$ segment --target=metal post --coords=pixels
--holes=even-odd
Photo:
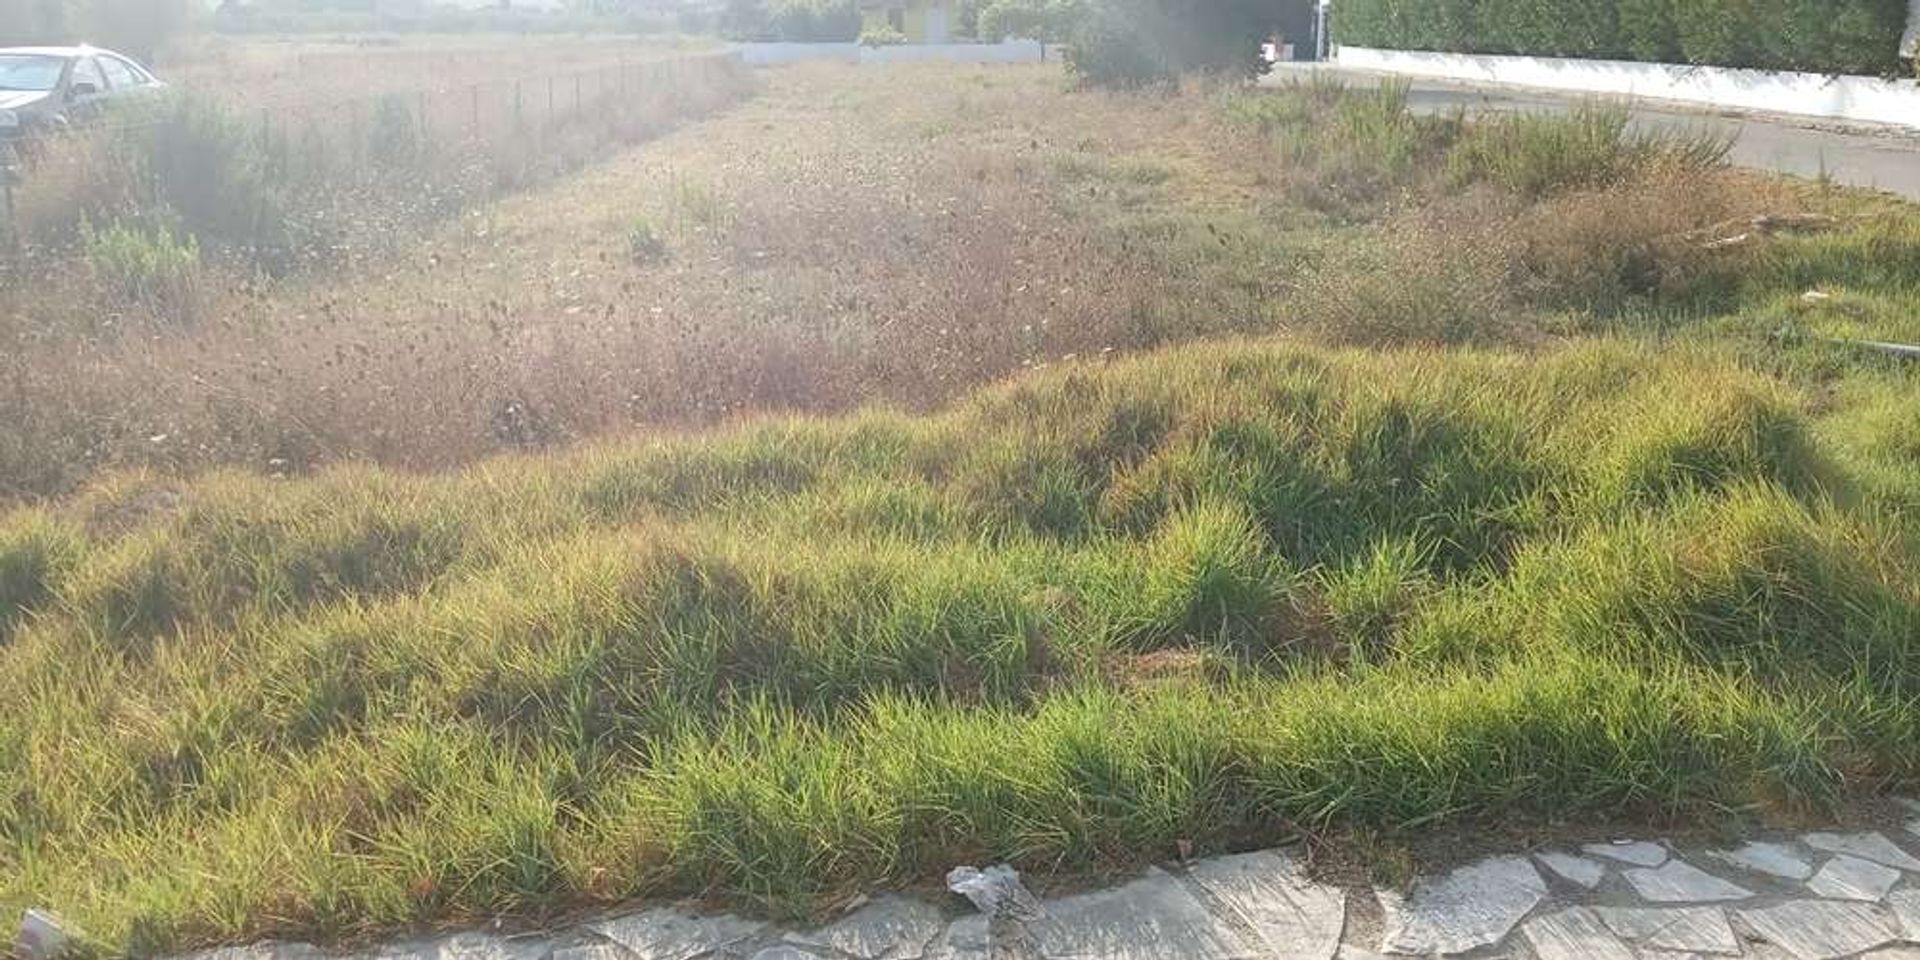
[[[477,83],[470,88],[471,110],[471,125],[473,132],[477,137],[480,127],[480,87]]]
[[[13,249],[19,247],[19,238],[16,227],[17,217],[15,195],[15,170],[10,161],[0,158],[0,194],[4,194],[5,226],[4,234],[9,248]]]

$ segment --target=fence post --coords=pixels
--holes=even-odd
[[[470,89],[472,128],[474,136],[478,138],[480,127],[480,84],[473,84]]]
[[[516,125],[524,124],[523,113],[523,81],[516,78],[514,86],[514,112]]]
[[[0,144],[0,194],[5,198],[0,207],[4,212],[4,223],[0,225],[0,237],[4,237],[8,249],[17,249],[21,243],[17,228],[17,215],[15,195],[16,180],[19,176],[14,147],[9,144]]]
[[[429,96],[427,91],[423,90],[417,94],[417,109],[419,116],[419,133],[423,148],[431,138],[431,127],[428,110],[429,104]]]
[[[550,75],[547,78],[547,120],[550,122],[555,111],[555,90],[556,82],[554,76]]]
[[[574,74],[574,111],[578,114],[582,105],[582,89],[583,77],[581,73]]]

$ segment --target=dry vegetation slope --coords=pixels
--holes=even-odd
[[[208,445],[177,464],[232,458],[244,468],[195,478],[129,472],[0,523],[0,903],[55,905],[114,946],[350,933],[683,892],[802,914],[859,885],[922,878],[960,861],[1006,858],[1043,871],[1269,841],[1297,825],[1399,827],[1460,818],[1803,811],[1914,773],[1920,663],[1920,409],[1913,371],[1811,340],[1813,332],[1897,332],[1920,295],[1920,221],[1905,207],[1729,175],[1704,144],[1637,144],[1602,110],[1563,122],[1414,120],[1392,97],[1324,89],[1132,99],[1062,93],[1050,72],[802,70],[779,76],[768,99],[463,222],[390,270],[275,283],[192,329],[86,346],[108,392],[147,388],[154,430]],[[884,397],[908,404],[508,457],[429,475],[343,465],[291,480],[257,474],[258,438],[294,430],[314,452],[435,465],[649,420],[709,420],[757,406],[837,409]],[[1756,211],[1841,215],[1728,246]],[[196,401],[189,375],[243,401]],[[1041,363],[1050,367],[983,390],[970,384]],[[1289,325],[1290,339],[1216,336]]]
[[[47,349],[98,372],[77,390],[68,363],[22,361],[21,390],[48,422],[16,426],[22,448],[53,462],[293,462],[297,467],[353,455],[412,465],[441,465],[509,447],[549,443],[643,422],[708,420],[753,407],[843,408],[875,397],[929,403],[1034,362],[1236,328],[1254,328],[1255,295],[1202,283],[1211,253],[1172,262],[1152,237],[1116,237],[1061,204],[1059,179],[1079,198],[1141,187],[1103,182],[1104,165],[1146,141],[1163,147],[1206,138],[1189,100],[1155,105],[1061,93],[1056,73],[931,71],[909,75],[918,94],[905,98],[869,73],[797,72],[753,104],[563,183],[524,195],[472,216],[398,260],[382,260],[353,275],[282,284],[262,293],[249,282],[216,292],[199,327],[77,347],[65,337]],[[1145,161],[1127,174],[1157,183],[1168,171]]]

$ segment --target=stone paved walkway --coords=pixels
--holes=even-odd
[[[790,930],[732,916],[698,916],[663,907],[609,917],[558,932],[510,937],[473,933],[400,944],[357,955],[387,960],[1139,960],[1373,960],[1377,958],[1454,956],[1519,960],[1707,960],[1711,958],[1920,960],[1920,822],[1918,818],[1903,832],[1822,832],[1764,837],[1731,848],[1681,848],[1651,840],[1612,842],[1489,857],[1415,882],[1407,892],[1349,890],[1310,881],[1285,850],[1236,855],[1150,870],[1112,889],[1048,900],[993,919],[971,910],[959,896],[940,904],[886,894],[817,930]],[[331,955],[301,944],[264,944],[199,953],[194,960],[320,960]]]

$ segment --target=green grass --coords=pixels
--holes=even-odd
[[[1167,856],[1183,839],[1211,851],[1279,841],[1301,826],[1377,838],[1441,822],[1811,813],[1920,773],[1920,456],[1916,370],[1824,338],[1920,339],[1920,219],[1896,204],[1726,175],[1713,142],[1637,139],[1610,110],[1477,122],[1409,114],[1404,87],[1361,93],[1320,82],[1214,102],[1252,150],[1238,165],[1159,148],[1028,145],[1051,192],[1036,197],[1136,263],[1186,279],[1166,300],[1134,305],[1126,347],[1217,337],[1130,358],[1089,351],[929,412],[754,419],[727,429],[504,458],[425,476],[349,464],[286,480],[239,472],[105,475],[73,496],[0,515],[0,908],[53,907],[110,952],[275,936],[344,940],[427,924],[542,918],[594,903],[691,895],[786,917],[813,915],[857,889],[925,880],[960,862],[1011,860],[1034,872],[1094,870]],[[676,175],[657,220],[619,224],[614,256],[643,259],[734,230],[754,195]],[[1836,213],[1829,227],[1712,245],[1775,208]],[[1313,341],[1223,339],[1278,325],[1314,334]]]
[[[881,411],[835,419],[769,420],[723,433],[486,463],[463,473],[421,478],[351,467],[286,482],[228,472],[185,483],[133,474],[0,523],[0,903],[53,906],[112,949],[271,935],[335,937],[500,913],[531,917],[590,901],[698,892],[794,916],[853,886],[931,876],[956,862],[1003,857],[1043,870],[1153,858],[1187,837],[1210,849],[1280,838],[1289,823],[1395,828],[1470,817],[1660,814],[1829,802],[1864,784],[1910,775],[1920,667],[1920,587],[1907,530],[1920,489],[1908,381],[1860,379],[1817,415],[1806,392],[1703,347],[1602,340],[1548,351],[1341,351],[1273,343],[1225,343],[1034,375],[925,418]]]

